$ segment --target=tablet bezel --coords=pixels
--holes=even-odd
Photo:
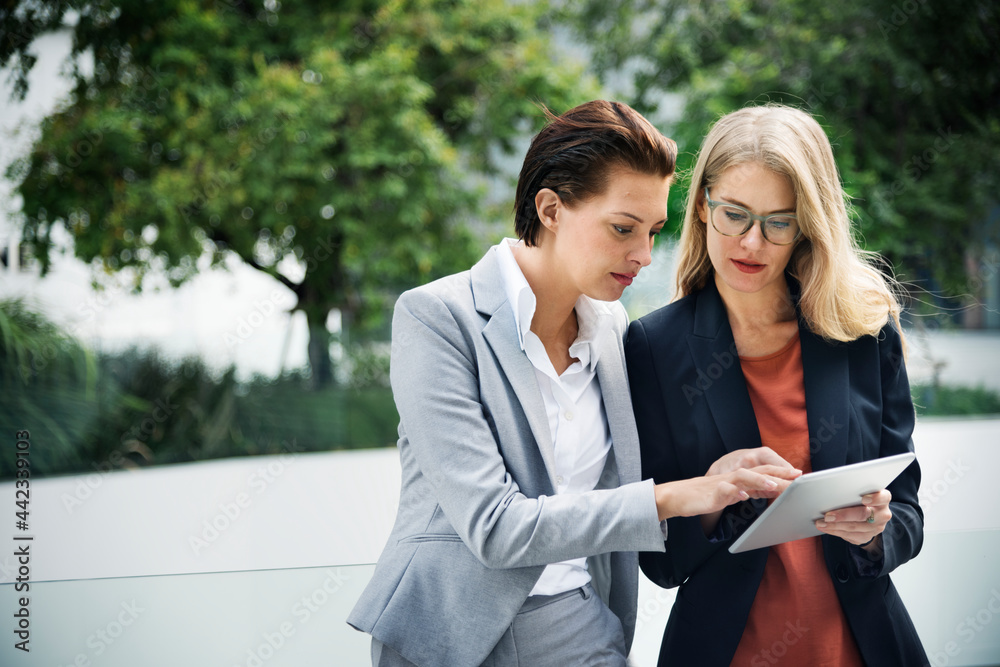
[[[738,553],[823,534],[813,523],[827,511],[860,505],[862,496],[885,488],[916,459],[914,452],[900,454],[805,474],[794,480],[766,509],[729,548],[730,553]]]

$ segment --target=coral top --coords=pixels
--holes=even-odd
[[[777,545],[770,548],[764,574],[755,597],[740,643],[731,664],[752,667],[778,664],[840,667],[864,665],[840,604],[824,559],[820,538],[814,537]],[[782,350],[764,357],[739,357],[755,414],[762,442],[805,473],[811,471],[808,429],[800,341],[797,333]]]

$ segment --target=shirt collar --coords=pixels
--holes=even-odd
[[[524,338],[530,333],[530,326],[538,302],[514,257],[511,247],[519,243],[518,239],[506,238],[495,247],[506,294],[514,315],[520,348],[525,349]],[[577,339],[570,347],[569,352],[571,356],[579,359],[583,367],[595,371],[600,355],[601,346],[600,342],[613,325],[613,314],[608,304],[580,295],[575,306],[579,328]]]

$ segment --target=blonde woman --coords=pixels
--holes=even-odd
[[[854,242],[846,202],[828,138],[812,116],[790,107],[772,105],[741,109],[720,119],[705,139],[694,169],[680,244],[677,300],[629,326],[626,356],[641,448],[643,476],[659,483],[758,465],[787,463],[808,472],[911,451],[914,415],[903,358],[903,342],[891,280],[873,267],[873,258]],[[767,505],[753,498],[716,513],[669,519],[665,552],[640,554],[641,570],[659,586],[680,587],[661,646],[660,665],[927,665],[927,657],[888,573],[920,552],[924,517],[916,499],[920,473],[915,462],[886,489],[860,498],[856,506],[830,512],[816,525],[825,535],[737,554],[727,551],[732,541]]]

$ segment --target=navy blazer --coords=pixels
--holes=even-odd
[[[762,446],[726,310],[713,280],[703,289],[631,323],[626,344],[626,357],[642,456],[642,476],[661,483],[703,475],[714,461],[732,450]],[[812,333],[800,319],[800,337],[812,468],[816,471],[914,450],[911,437],[915,419],[898,331],[888,323],[877,336],[866,336],[849,343],[831,343]],[[730,554],[727,547],[766,507],[766,500],[749,500],[726,509],[712,538],[704,536],[698,517],[670,519],[665,553],[639,554],[643,574],[662,587],[680,587],[663,637],[659,665],[729,665],[737,648],[763,573],[769,549]],[[918,554],[923,540],[923,515],[917,500],[920,472],[915,461],[890,485],[892,518],[882,535],[884,550],[874,561],[865,551],[835,536],[821,536],[825,560],[838,597],[865,663],[882,667],[929,664],[907,612],[888,574]]]

